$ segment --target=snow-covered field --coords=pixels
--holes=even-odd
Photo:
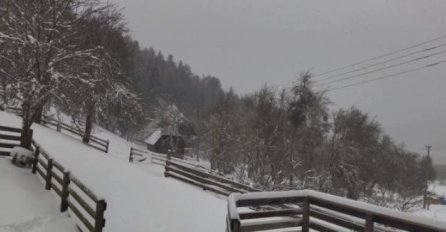
[[[56,131],[39,125],[33,125],[34,133],[34,138],[48,153],[69,170],[97,194],[104,197],[107,201],[108,205],[105,216],[106,220],[105,231],[110,232],[135,231],[156,231],[160,232],[191,231],[197,232],[224,231],[225,227],[225,218],[227,209],[226,200],[179,181],[164,177],[160,166],[138,165],[127,163],[131,144],[115,135],[104,131],[100,132],[100,136],[110,140],[110,150],[109,155],[81,143],[80,139]],[[58,201],[56,197],[43,189],[43,185],[38,181],[37,177],[30,174],[28,169],[26,177],[27,181],[36,185],[47,198],[48,202],[40,201],[40,207],[46,212],[52,211],[52,215],[63,216],[58,210]],[[0,210],[4,214],[11,215],[8,221],[0,217],[0,226],[23,222],[24,218],[36,219],[37,215],[27,217],[28,211],[26,205],[21,204],[20,211],[8,210]],[[21,119],[11,114],[0,112],[0,125],[5,125],[19,127]],[[0,174],[8,183],[0,186],[8,186],[15,182],[15,174],[0,167]],[[11,193],[0,191],[0,199],[8,199]],[[11,199],[9,205],[20,204],[20,199]],[[18,169],[12,166],[11,170]],[[6,162],[5,166],[11,165]],[[70,231],[64,229],[59,231]]]

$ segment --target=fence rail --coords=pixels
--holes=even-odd
[[[146,160],[150,155],[148,151],[144,151],[133,147],[130,148],[129,162],[135,162],[133,161],[141,162]]]
[[[43,124],[48,125],[54,126],[55,127],[57,131],[61,132],[63,130],[67,131],[83,138],[85,133],[81,130],[77,128],[67,124],[60,121],[44,115],[41,120]],[[89,144],[90,146],[106,153],[108,153],[109,147],[109,140],[106,140],[90,134],[89,139]],[[13,107],[8,107],[8,110],[22,117],[22,113],[23,113],[21,108]]]
[[[176,161],[166,160],[165,171],[164,173],[165,177],[171,177],[184,182],[200,187],[200,188],[226,196],[228,196],[234,192],[242,193],[256,191],[260,190],[251,187],[225,178],[207,173],[187,166]]]
[[[91,232],[102,232],[105,222],[104,213],[106,209],[106,201],[95,194],[78,179],[59,163],[51,157],[33,140],[32,145],[34,153],[34,159],[32,167],[32,174],[38,174],[44,180],[46,190],[53,190],[60,198],[60,211],[64,212],[69,209],[79,221],[82,225],[76,225],[80,228],[85,228]]]
[[[19,128],[15,128],[6,126],[0,126],[0,148],[1,148],[0,152],[0,156],[9,156],[10,154],[11,149],[15,147],[16,146],[20,146],[21,136],[21,131],[23,131]],[[30,133],[31,139],[32,137],[32,129]]]
[[[166,166],[166,161],[170,159],[171,160],[191,167],[198,168],[205,170],[205,169],[198,165],[191,163],[179,158],[172,156],[169,157],[168,155],[164,154],[157,153],[146,150],[136,149],[138,148],[131,147],[130,149],[129,162],[133,162],[135,161],[140,162],[144,161],[148,159],[150,160],[151,164],[154,164],[162,166]]]
[[[79,136],[82,138],[84,137],[84,132],[81,130],[72,126],[47,116],[43,116],[42,121],[45,124],[50,125],[56,127],[56,130],[60,132],[63,130],[65,130],[69,132]],[[109,140],[106,140],[90,134],[89,139],[89,145],[97,149],[106,153],[108,153],[109,147]]]
[[[40,176],[44,182],[46,190],[53,190],[56,195],[60,197],[60,211],[64,212],[69,209],[82,224],[76,226],[86,228],[91,232],[102,232],[105,225],[104,213],[106,209],[106,201],[96,195],[78,179],[59,163],[55,160],[32,138],[31,146],[34,156],[31,172]],[[20,134],[22,130],[18,128],[4,126],[0,126],[0,139],[8,141],[0,143],[0,148],[6,148],[10,150],[14,147],[20,145],[17,143],[10,143],[10,141],[21,141],[19,136],[9,134]],[[11,151],[1,151],[0,155],[4,154],[9,155]]]
[[[165,170],[164,175],[181,181],[201,188],[208,191],[227,196],[234,192],[243,193],[245,192],[260,191],[247,185],[219,176],[208,173],[210,170],[205,169],[197,165],[172,156],[146,151],[131,147],[130,149],[129,162],[139,161],[143,161],[149,158],[152,164],[164,166]]]
[[[311,230],[334,232],[339,231],[363,231],[367,232],[378,231],[394,231],[433,232],[442,232],[446,231],[446,223],[418,217],[410,214],[351,200],[344,198],[309,190],[300,190],[302,191],[269,192],[238,194],[239,193],[231,194],[228,201],[227,232],[241,232],[262,230],[269,229],[300,229],[304,232]],[[259,211],[249,210],[254,207],[258,208],[262,206],[268,206],[267,210]],[[288,206],[285,210],[282,206]],[[278,206],[275,208],[271,206]]]

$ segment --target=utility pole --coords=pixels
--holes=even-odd
[[[200,143],[201,142],[200,140],[201,134],[198,133],[202,133],[201,132],[200,128],[201,130],[199,123],[200,125],[200,111],[197,107],[196,113],[197,121],[195,130],[197,135],[197,140],[195,152],[197,162],[199,162]]]
[[[428,180],[426,176],[426,181],[425,185],[423,201],[423,208],[426,209],[426,205],[428,210],[429,210],[429,206],[427,204],[427,198],[428,184]],[[427,150],[427,157],[430,157],[430,151],[432,147],[431,145],[427,145],[425,146]],[[427,173],[427,170],[426,171]]]

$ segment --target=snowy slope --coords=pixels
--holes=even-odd
[[[59,203],[54,195],[44,189],[44,184],[40,181],[36,175],[31,174],[30,169],[17,168],[11,164],[9,159],[4,157],[0,159],[0,186],[2,186],[0,194],[0,232],[58,232],[62,231],[71,232],[76,232],[74,223],[64,214],[59,213]]]
[[[39,125],[34,125],[34,138],[48,153],[66,167],[97,194],[104,197],[107,201],[108,205],[105,217],[107,221],[105,231],[113,232],[132,231],[157,231],[162,232],[185,231],[204,232],[225,231],[226,201],[187,184],[159,175],[159,167],[154,167],[154,170],[144,170],[148,168],[128,163],[128,156],[131,145],[119,137],[105,131],[101,132],[102,137],[110,139],[110,153],[106,154],[83,144],[80,140]],[[0,112],[0,124],[20,127],[20,118],[4,112]]]

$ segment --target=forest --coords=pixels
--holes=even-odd
[[[240,95],[229,89],[222,88],[220,80],[212,75],[201,76],[193,73],[191,67],[183,62],[152,48],[143,48],[130,35],[125,19],[118,7],[93,0],[53,1],[0,0],[0,56],[1,100],[3,110],[8,106],[20,106],[24,111],[22,128],[26,138],[33,123],[40,121],[43,113],[53,106],[84,123],[84,141],[88,141],[95,123],[117,133],[123,137],[142,140],[141,133],[150,123],[157,122],[160,126],[186,124],[197,135],[192,144],[197,158],[209,160],[213,170],[266,190],[301,189],[308,188],[356,199],[361,199],[378,205],[407,210],[420,204],[428,183],[436,178],[431,158],[406,150],[404,145],[393,140],[372,116],[358,108],[334,109],[325,92],[314,90],[312,83],[312,74],[305,71],[297,76],[295,84],[283,89],[266,86],[253,93]],[[177,117],[169,116],[168,106],[175,106]],[[30,144],[28,140],[22,139],[22,145]]]

